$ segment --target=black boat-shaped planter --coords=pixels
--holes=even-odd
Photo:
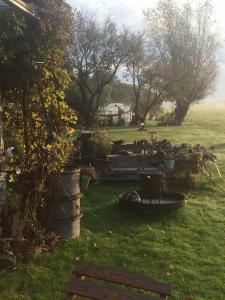
[[[119,203],[122,207],[127,208],[133,209],[133,210],[154,211],[168,211],[178,209],[184,206],[186,202],[185,196],[184,195],[171,192],[167,193],[162,192],[159,198],[153,199],[155,198],[149,199],[151,198],[143,198],[141,197],[139,201],[135,201],[130,199],[127,197],[127,193],[123,193],[119,195]]]
[[[130,208],[136,211],[138,210],[151,211],[169,211],[174,210],[180,208],[184,206],[186,201],[184,195],[171,192],[166,192],[162,191],[162,181],[163,175],[160,169],[153,169],[147,172],[145,171],[139,172],[139,176],[141,177],[141,189],[139,193],[135,192],[137,191],[123,193],[119,195],[119,204],[126,208]]]

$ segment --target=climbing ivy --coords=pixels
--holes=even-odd
[[[33,3],[40,20],[34,19],[16,11],[0,11],[0,87],[1,105],[3,109],[4,137],[6,145],[16,147],[16,153],[10,165],[20,171],[10,174],[10,179],[15,185],[19,182],[19,193],[21,197],[19,208],[22,212],[25,223],[25,228],[22,233],[32,231],[36,238],[40,236],[38,213],[40,207],[45,207],[45,199],[49,181],[49,175],[62,169],[62,164],[72,147],[69,136],[74,133],[77,119],[75,112],[69,108],[64,99],[64,92],[70,82],[69,49],[73,42],[74,32],[74,19],[71,7],[62,0],[38,0]],[[32,176],[35,174],[35,184]]]

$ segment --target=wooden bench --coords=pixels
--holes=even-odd
[[[124,270],[98,266],[87,266],[78,264],[74,272],[73,276],[69,281],[65,289],[67,296],[64,300],[71,300],[76,299],[76,296],[80,296],[85,298],[99,300],[152,300],[167,299],[171,294],[172,288],[170,284],[162,283],[150,277],[131,272]],[[106,282],[117,284],[138,289],[138,292],[131,292],[126,290],[126,289],[106,284]],[[156,294],[155,296],[141,293],[141,289],[143,291],[152,292]]]

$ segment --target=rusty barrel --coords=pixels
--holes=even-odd
[[[80,169],[74,169],[62,172],[61,174],[55,177],[52,186],[52,199],[50,207],[49,220],[49,229],[59,235],[61,239],[65,240],[74,238],[79,237],[80,233],[80,220],[81,216],[80,209],[80,200],[81,196],[80,189]]]

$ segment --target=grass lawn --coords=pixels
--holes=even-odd
[[[15,270],[5,273],[0,273],[0,299],[5,300],[21,299],[28,300],[59,300],[65,283],[71,275],[72,270],[77,260],[82,262],[120,267],[150,275],[162,281],[169,282],[173,285],[173,293],[172,300],[197,299],[225,300],[225,179],[213,186],[206,177],[201,186],[192,190],[188,188],[179,189],[188,197],[188,202],[185,208],[166,216],[154,215],[136,214],[120,210],[117,204],[117,197],[120,192],[136,189],[135,184],[123,183],[92,184],[82,201],[82,209],[84,216],[81,223],[82,227],[80,239],[69,242],[52,253],[42,254],[37,254],[27,263]],[[114,128],[109,131],[112,139],[122,138],[128,141],[147,137],[150,130],[156,130],[160,139],[168,138],[177,143],[186,142],[193,144],[200,143],[205,145],[216,144],[215,152],[218,156],[221,172],[225,178],[225,108],[196,108],[190,112],[184,125],[180,127],[156,127],[149,125],[146,132],[138,132],[136,128]]]

